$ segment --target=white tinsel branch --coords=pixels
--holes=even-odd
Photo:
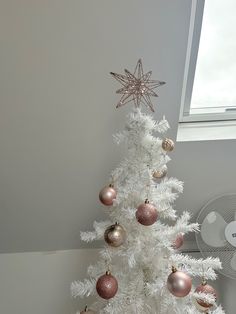
[[[201,292],[193,292],[192,295],[195,299],[200,300],[204,302],[209,304],[216,305],[215,299],[216,301],[216,299],[214,295],[209,293],[210,294],[208,294]]]
[[[193,223],[189,224],[189,221],[191,217],[189,213],[190,212],[183,212],[182,214],[177,220],[174,226],[166,227],[166,233],[174,238],[179,234],[182,233],[186,234],[187,233],[191,232],[195,232],[199,231],[199,224],[197,223]]]
[[[170,257],[170,262],[175,266],[187,272],[192,276],[198,276],[203,277],[206,279],[215,280],[217,277],[215,270],[221,269],[222,267],[220,260],[216,258],[209,257],[205,259],[195,259],[183,254],[175,254]]]
[[[127,136],[127,132],[125,131],[121,132],[119,132],[113,135],[113,139],[115,142],[116,143],[119,145],[121,143],[125,140]]]
[[[90,277],[94,278],[98,278],[101,274],[104,274],[107,270],[107,266],[105,262],[103,261],[105,260],[100,260],[96,262],[97,263],[93,265],[89,265],[87,271],[87,272],[89,276]]]
[[[163,279],[159,278],[157,278],[154,282],[150,283],[147,283],[146,286],[146,291],[148,295],[153,296],[154,296],[160,293],[160,292],[163,288],[166,283],[164,283]]]
[[[112,259],[112,250],[110,250],[106,247],[104,247],[104,248],[100,250],[99,254],[103,260],[107,263],[110,263]]]
[[[165,117],[164,115],[161,121],[157,122],[156,127],[156,131],[160,133],[165,133],[170,127],[168,122],[165,118]]]
[[[209,257],[205,259],[199,258],[201,259],[195,259],[185,255],[181,254],[174,254],[172,257],[175,262],[180,263],[186,264],[192,267],[203,267],[201,268],[205,271],[208,268],[212,268],[216,270],[222,269],[222,266],[220,260],[217,258]]]
[[[168,191],[170,190],[164,191],[160,194],[154,190],[152,193],[152,199],[153,203],[156,203],[157,208],[158,206],[158,204],[162,206],[162,204],[170,204],[174,202],[178,197],[178,195],[179,194],[175,193]]]
[[[167,219],[167,218],[171,220],[175,221],[177,217],[176,212],[176,211],[172,206],[169,205],[165,207],[163,205],[161,210],[159,210],[159,216],[162,218]]]
[[[136,208],[132,208],[128,207],[129,208],[124,208],[118,209],[120,208],[114,208],[114,210],[110,215],[113,219],[120,222],[124,220],[124,221],[132,223],[133,222],[134,222],[136,210],[137,210]]]
[[[208,313],[211,314],[226,314],[224,310],[222,309],[221,305],[219,306],[215,309],[211,310],[210,309]]]
[[[95,289],[96,281],[93,279],[86,279],[82,282],[83,281],[76,281],[72,282],[71,287],[71,293],[72,297],[77,298],[75,297],[81,296],[79,297],[87,296],[87,297],[94,294],[95,293]]]
[[[95,231],[90,231],[82,232],[82,231],[80,232],[81,240],[86,242],[90,242],[92,241],[101,239],[103,237],[105,229],[112,223],[110,221],[106,221],[98,222],[95,221],[93,224]]]
[[[168,189],[173,190],[177,192],[181,193],[183,192],[183,188],[184,184],[183,182],[178,180],[178,179],[171,177],[169,178],[164,178],[156,187],[158,193],[162,193],[164,191]]]

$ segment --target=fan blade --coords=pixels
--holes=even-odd
[[[203,241],[208,245],[214,247],[222,247],[226,245],[227,243],[225,236],[225,229],[227,225],[227,224],[223,218],[220,214],[214,211],[211,211],[205,218],[201,226],[201,236]]]
[[[231,222],[226,226],[225,231],[225,236],[227,240],[232,246],[236,247],[236,221],[233,221]]]
[[[236,252],[235,252],[230,262],[230,264],[233,270],[236,271]]]

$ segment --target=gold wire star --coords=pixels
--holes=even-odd
[[[156,80],[151,80],[150,77],[153,71],[150,71],[144,74],[143,72],[143,68],[141,59],[139,59],[135,68],[134,74],[130,73],[126,68],[124,71],[125,75],[118,74],[113,72],[109,72],[117,81],[121,83],[123,87],[117,90],[116,93],[123,95],[120,100],[116,106],[116,108],[120,107],[132,101],[134,102],[135,107],[140,107],[141,103],[142,104],[146,105],[153,113],[154,111],[153,105],[150,96],[157,97],[159,96],[152,90],[166,83],[165,82]]]

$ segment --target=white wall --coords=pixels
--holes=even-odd
[[[0,314],[75,314],[76,310],[82,309],[88,300],[87,299],[75,301],[70,298],[70,286],[71,282],[77,279],[82,279],[86,277],[87,266],[95,262],[98,256],[97,250],[83,249],[79,250],[44,252],[0,254]]]
[[[220,276],[219,279],[219,293],[221,294],[223,302],[224,307],[226,311],[226,314],[235,314],[236,312],[236,302],[235,297],[236,285],[236,281],[228,278],[227,279]]]
[[[164,112],[175,129],[179,108],[187,42],[190,8],[190,0],[122,0],[118,1],[104,0],[0,0],[0,37],[1,41],[0,60],[0,144],[1,148],[0,169],[0,251],[5,253],[14,252],[75,249],[86,245],[80,241],[79,231],[90,229],[94,220],[103,218],[101,206],[98,200],[98,193],[102,186],[106,184],[111,170],[119,163],[124,147],[118,147],[113,143],[112,134],[124,127],[125,116],[131,104],[116,111],[115,104],[119,98],[115,92],[120,86],[110,75],[109,71],[122,72],[126,66],[132,72],[138,59],[142,57],[145,71],[153,70],[153,78],[166,81],[167,84],[159,89],[160,98],[154,99],[156,111],[155,117],[160,118]]]

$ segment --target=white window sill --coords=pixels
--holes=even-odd
[[[225,121],[197,122],[193,122],[179,123],[177,135],[177,142],[196,141],[222,140],[231,139],[236,139],[236,123],[235,119],[230,121]]]

